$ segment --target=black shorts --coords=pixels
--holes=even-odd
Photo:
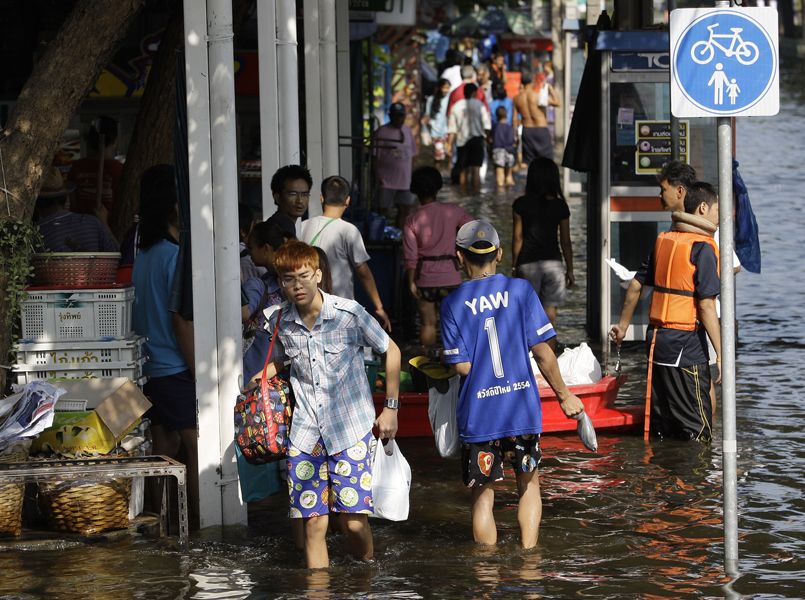
[[[461,155],[461,164],[463,168],[470,167],[478,167],[482,166],[484,159],[485,139],[481,136],[477,136],[469,139],[464,146],[460,147],[458,151]]]
[[[672,367],[653,364],[652,369],[652,392],[650,426],[652,435],[662,438],[671,438],[707,442],[711,440],[712,434],[711,418],[712,408],[709,392],[711,377],[707,362],[701,364],[685,367]]]
[[[449,287],[419,287],[418,289],[421,296],[422,300],[434,303],[439,303],[459,286],[451,286]]]
[[[538,469],[541,458],[541,451],[539,446],[540,434],[528,434],[483,442],[473,443],[463,443],[461,456],[464,484],[469,487],[478,487],[503,479],[503,463],[504,459],[510,462],[516,473],[530,473]]]
[[[154,423],[162,426],[171,431],[178,431],[184,429],[197,429],[197,408],[195,382],[190,371],[186,371],[168,376],[150,378],[143,388],[143,392],[153,405],[145,415]]]

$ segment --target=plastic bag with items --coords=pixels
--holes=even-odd
[[[600,364],[589,347],[586,343],[581,343],[578,347],[572,348],[566,348],[562,354],[557,359],[562,377],[567,386],[597,383],[602,377],[602,370]]]

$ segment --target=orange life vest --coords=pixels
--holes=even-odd
[[[718,248],[712,236],[696,233],[669,231],[660,234],[655,242],[654,263],[654,288],[649,315],[650,322],[653,326],[689,331],[697,329],[697,316],[698,302],[694,295],[694,275],[696,267],[691,261],[691,251],[693,244],[699,242],[708,243],[714,250],[718,266],[719,256]]]

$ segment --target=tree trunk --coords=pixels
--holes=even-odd
[[[142,4],[142,0],[79,0],[54,40],[48,46],[19,95],[6,127],[0,134],[0,150],[2,186],[8,192],[0,194],[0,200],[5,204],[0,211],[0,221],[13,220],[30,223],[43,171],[51,162],[66,126],[124,35],[127,27]],[[11,337],[9,322],[9,308],[17,304],[6,295],[10,274],[0,267],[0,339],[0,359],[9,356]],[[7,371],[0,367],[0,391],[4,390]],[[20,252],[28,252],[28,248],[20,248]]]
[[[177,2],[177,7],[169,20],[150,69],[129,146],[117,197],[110,218],[110,225],[114,234],[121,240],[133,220],[133,215],[137,212],[139,204],[140,177],[145,170],[154,165],[163,163],[174,164],[175,85],[177,54],[184,37],[183,33],[182,4]]]

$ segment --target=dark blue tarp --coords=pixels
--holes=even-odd
[[[735,198],[736,213],[735,230],[735,251],[743,268],[753,273],[761,273],[761,253],[759,241],[759,234],[757,222],[750,203],[747,188],[738,170],[739,162],[733,159],[733,190]]]
[[[601,53],[595,48],[598,32],[610,29],[611,25],[609,18],[604,10],[600,15],[595,29],[586,31],[590,36],[587,45],[587,58],[581,80],[572,119],[569,128],[567,141],[561,165],[582,172],[596,171],[599,166],[599,144],[601,125],[600,121],[601,83]]]

